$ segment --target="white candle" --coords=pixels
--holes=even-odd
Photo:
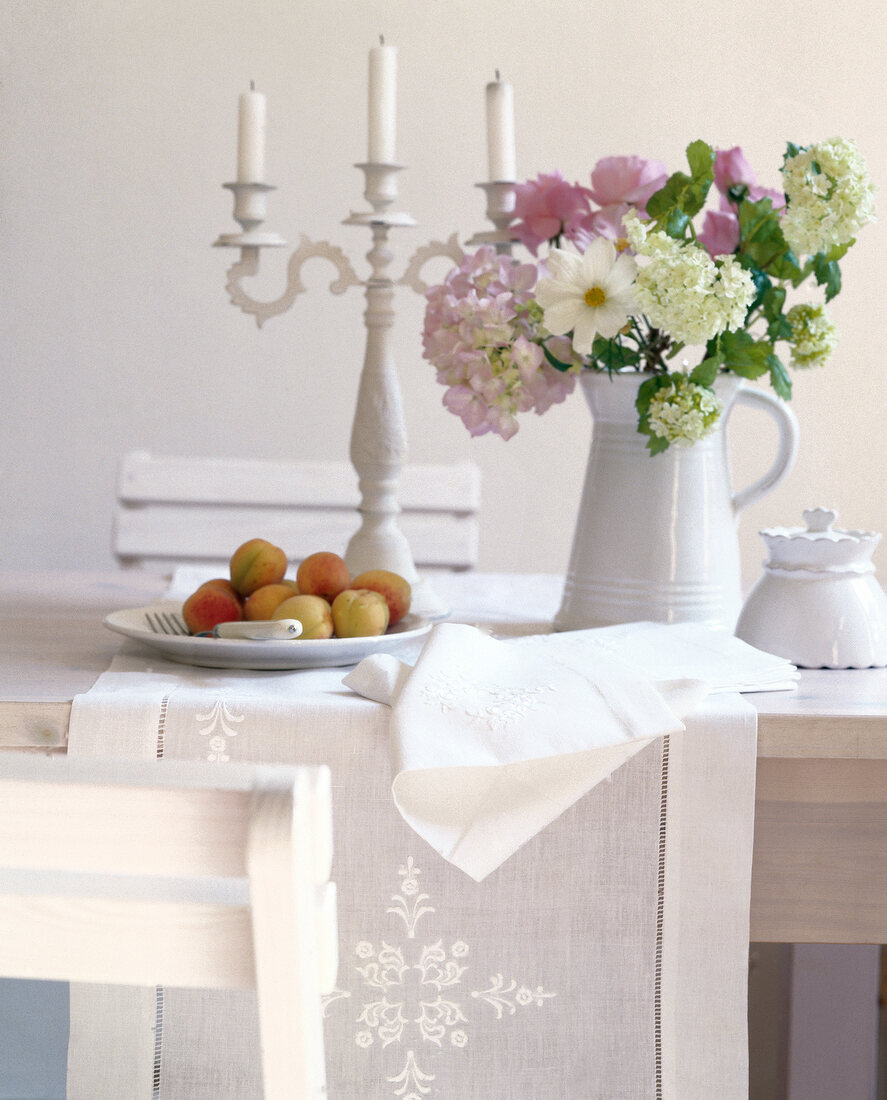
[[[241,94],[239,99],[238,158],[237,181],[241,183],[264,183],[265,166],[266,96],[253,90]]]
[[[514,180],[516,176],[515,137],[514,117],[513,88],[509,82],[500,81],[497,72],[495,81],[486,85],[486,103],[489,181],[507,181]]]
[[[397,49],[392,46],[381,44],[370,50],[369,58],[368,133],[368,161],[372,163],[395,163]]]

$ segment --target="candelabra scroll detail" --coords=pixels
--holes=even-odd
[[[421,295],[425,294],[429,286],[421,277],[421,273],[427,263],[434,258],[447,258],[457,265],[461,264],[466,254],[458,243],[457,234],[453,233],[446,242],[434,240],[419,248],[410,259],[405,272],[398,281],[398,285],[406,285]]]
[[[240,285],[243,279],[257,275],[259,271],[259,248],[252,246],[242,247],[240,259],[229,268],[226,289],[233,304],[246,313],[254,317],[259,328],[271,317],[287,312],[292,306],[297,296],[307,290],[301,278],[301,272],[305,263],[314,258],[326,259],[337,269],[338,277],[329,284],[329,290],[338,296],[351,287],[364,285],[357,275],[342,249],[327,242],[314,242],[302,233],[298,246],[291,255],[287,267],[287,277],[286,290],[276,299],[269,302],[258,301],[246,293]]]

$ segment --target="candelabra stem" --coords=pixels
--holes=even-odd
[[[375,568],[386,568],[403,576],[413,585],[418,578],[408,542],[396,521],[400,510],[397,500],[400,472],[406,456],[407,439],[405,421],[392,346],[392,335],[395,315],[393,306],[394,286],[385,273],[392,256],[387,247],[387,225],[373,224],[373,249],[367,256],[373,268],[373,274],[366,284],[366,347],[350,443],[350,457],[359,478],[361,525],[348,544],[345,558],[352,575]]]
[[[372,223],[373,247],[367,255],[373,272],[366,284],[366,346],[350,442],[350,457],[358,477],[360,526],[348,543],[344,558],[352,576],[368,570],[383,568],[403,576],[413,588],[412,610],[423,615],[440,615],[446,611],[427,582],[418,575],[408,540],[399,527],[398,489],[401,471],[407,452],[407,433],[392,344],[394,321],[394,283],[386,272],[393,256],[387,245],[388,225],[383,222]]]

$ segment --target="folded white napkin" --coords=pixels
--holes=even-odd
[[[737,691],[794,686],[796,671],[788,663],[758,651],[724,632],[692,624],[640,624],[498,641],[472,626],[444,623],[433,628],[414,668],[388,655],[369,656],[342,680],[348,688],[391,707],[393,798],[404,819],[442,856],[478,882],[652,739],[684,728],[682,721],[710,691]]]
[[[598,654],[591,667],[578,669],[541,646],[499,641],[468,625],[443,623],[434,627],[413,669],[384,654],[365,659],[342,681],[358,693],[392,705],[393,798],[405,820],[447,860],[479,882],[517,849],[655,737],[682,729],[681,714],[691,711],[708,690],[701,681],[680,680],[661,692],[646,675],[605,654]]]
[[[561,660],[578,667],[597,659],[597,654],[606,654],[639,669],[659,683],[689,677],[708,681],[710,693],[786,690],[795,688],[800,677],[798,669],[787,660],[754,648],[723,629],[692,622],[671,624],[652,622],[635,622],[587,630],[513,639],[512,644],[536,646],[543,645]]]

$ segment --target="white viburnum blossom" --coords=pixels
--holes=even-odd
[[[534,295],[543,309],[543,325],[553,335],[572,333],[572,347],[581,355],[590,355],[595,336],[614,338],[635,308],[633,284],[637,269],[635,261],[630,255],[618,254],[613,242],[596,236],[583,254],[558,248],[553,248],[547,262],[551,277],[540,279]]]
[[[632,246],[650,261],[638,272],[635,291],[636,303],[652,325],[665,331],[677,342],[696,345],[703,344],[725,330],[742,328],[756,289],[751,276],[731,255],[712,260],[705,249],[691,241],[678,241],[659,231],[638,233],[635,226],[626,224]]]
[[[782,170],[787,207],[781,221],[782,231],[789,246],[799,255],[811,255],[847,244],[855,238],[861,228],[875,219],[874,188],[865,161],[855,144],[851,140],[835,138],[831,140],[814,144],[786,159]]]
[[[837,346],[838,340],[837,329],[822,305],[810,304],[799,304],[792,307],[786,315],[792,328],[791,349],[791,366],[803,369],[823,366]]]
[[[670,384],[657,390],[650,402],[648,413],[648,422],[652,431],[672,444],[690,447],[715,429],[721,414],[723,406],[712,390],[689,381],[685,375],[675,374],[670,377]]]

